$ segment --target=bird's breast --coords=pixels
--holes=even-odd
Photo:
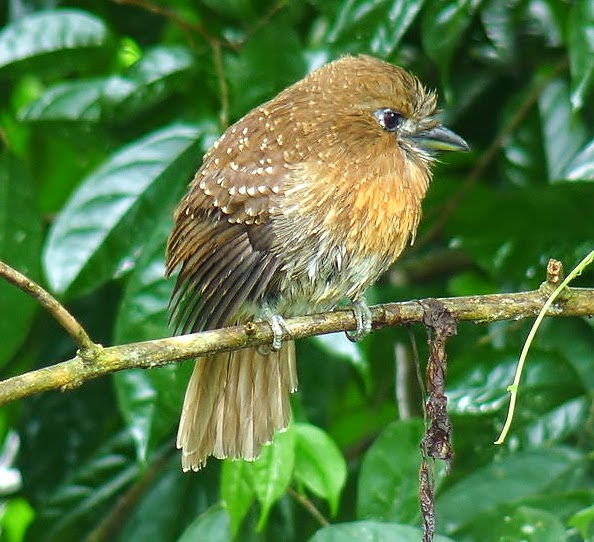
[[[274,249],[285,264],[285,283],[283,287],[293,299],[304,298],[314,305],[333,305],[344,297],[356,300],[390,266],[414,236],[421,214],[421,201],[426,191],[429,179],[422,169],[411,168],[404,170],[384,167],[346,168],[323,167],[318,164],[315,168],[295,167],[290,180],[285,183],[284,197],[278,213],[272,217],[276,242]]]

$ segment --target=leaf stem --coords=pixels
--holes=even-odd
[[[510,402],[504,426],[499,437],[494,443],[498,445],[504,442],[511,426],[515,410],[520,382],[527,355],[535,336],[542,321],[547,314],[552,305],[560,294],[573,279],[581,274],[584,269],[594,260],[594,250],[587,255],[580,262],[555,289],[546,300],[535,321],[524,344],[518,363],[513,382],[508,388],[510,395]]]

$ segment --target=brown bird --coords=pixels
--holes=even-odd
[[[276,431],[287,427],[290,417],[289,393],[298,388],[293,341],[280,342],[283,332],[281,315],[290,316],[329,310],[345,298],[354,303],[359,323],[358,337],[371,327],[363,293],[389,267],[414,237],[421,213],[421,203],[429,185],[435,150],[468,150],[465,141],[435,120],[437,94],[427,91],[418,79],[403,69],[368,56],[346,57],[321,67],[254,110],[227,129],[210,150],[174,215],[175,225],[167,246],[167,275],[181,265],[170,307],[179,332],[191,332],[244,323],[259,318],[270,320],[276,335],[273,349],[248,348],[198,359],[186,392],[177,440],[184,470],[199,470],[209,456],[254,459]]]

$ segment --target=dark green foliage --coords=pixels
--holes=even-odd
[[[7,0],[0,12],[0,258],[42,284],[64,301],[98,343],[115,344],[168,336],[166,307],[173,284],[163,278],[164,249],[173,209],[209,145],[224,127],[316,66],[344,54],[368,53],[407,67],[440,93],[444,119],[473,147],[469,155],[443,156],[425,205],[425,216],[415,245],[368,296],[371,302],[514,291],[537,287],[544,278],[547,259],[558,258],[570,269],[594,246],[594,3],[587,0],[303,0],[33,1]],[[255,464],[211,461],[200,474],[182,474],[173,444],[189,363],[147,371],[127,371],[63,394],[52,392],[4,407],[0,413],[0,442],[17,433],[22,443],[13,466],[23,478],[20,490],[4,483],[17,472],[0,468],[0,541],[180,541],[387,542],[420,541],[418,498],[419,443],[424,427],[420,418],[402,416],[404,405],[395,399],[396,350],[400,367],[414,357],[411,339],[417,344],[422,368],[427,355],[423,328],[381,330],[355,346],[341,336],[319,337],[298,343],[301,390],[293,398],[295,422]],[[449,475],[435,465],[438,540],[464,542],[593,540],[594,534],[593,417],[594,333],[590,320],[552,318],[544,324],[529,355],[511,435],[503,446],[492,445],[503,422],[513,371],[530,323],[463,324],[448,344],[448,392],[456,455]],[[70,358],[75,347],[63,331],[24,294],[0,280],[0,365],[2,378]],[[422,401],[414,371],[408,382],[410,412],[420,414]],[[588,269],[579,283],[592,286],[594,274]],[[330,526],[307,507],[315,507]]]

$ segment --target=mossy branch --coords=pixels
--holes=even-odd
[[[85,331],[83,340],[77,340],[80,350],[72,359],[10,378],[0,382],[0,406],[40,392],[59,389],[65,391],[79,386],[88,380],[131,368],[152,368],[208,354],[270,343],[274,335],[267,322],[250,322],[245,325],[175,337],[107,347],[92,343]],[[536,317],[556,285],[554,280],[550,277],[538,290],[524,292],[447,298],[438,299],[457,320],[480,323]],[[287,329],[293,339],[356,329],[356,322],[352,311],[348,309],[286,319]],[[374,329],[424,321],[423,301],[407,301],[371,307]],[[547,311],[547,316],[590,316],[594,314],[594,289],[572,288],[565,291]],[[42,305],[76,338],[82,335],[71,331],[83,328],[71,317],[66,320],[61,316],[68,311],[38,285],[26,278],[20,287],[40,300],[49,296],[53,301]],[[15,271],[3,263],[0,267],[0,276],[8,277]]]

